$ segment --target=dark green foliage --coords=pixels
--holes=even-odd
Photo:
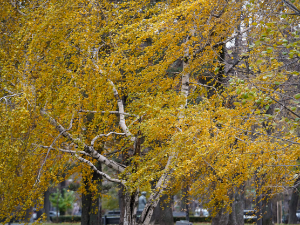
[[[59,223],[64,222],[80,222],[81,220],[81,216],[59,216],[58,218],[59,222],[58,220]],[[211,217],[198,217],[190,216],[189,219],[189,221],[193,223],[206,222],[211,222]],[[176,221],[185,220],[185,217],[174,217],[174,223],[176,223]],[[251,219],[247,219],[249,220],[245,220],[245,223],[254,223],[255,221]],[[56,217],[52,217],[52,221],[55,222],[57,222],[57,218]]]
[[[211,222],[211,217],[198,217],[190,216],[189,219],[189,221],[193,223],[194,222]],[[184,217],[174,217],[174,223],[176,223],[176,221],[185,220],[187,219]]]
[[[52,193],[52,195],[50,195],[50,202],[51,202],[53,206],[58,206],[60,212],[66,212],[67,209],[71,209],[75,200],[75,195],[73,191],[66,191],[66,189],[62,190],[64,191],[64,198],[61,193],[57,188],[57,192],[56,193]]]
[[[52,217],[52,222],[56,223],[59,222],[57,223],[68,222],[80,222],[81,220],[81,216],[60,216],[59,215],[58,220],[57,222],[57,217]]]

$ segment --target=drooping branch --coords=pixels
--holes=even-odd
[[[71,134],[65,130],[63,126],[60,124],[53,118],[44,110],[41,110],[41,114],[45,117],[49,119],[50,124],[54,126],[62,135],[63,136],[73,143],[77,145],[81,145],[85,148],[83,150],[87,153],[92,157],[100,162],[113,169],[121,173],[124,172],[125,168],[125,166],[119,164],[112,160],[111,160],[100,154],[95,150],[94,150],[93,146],[89,146],[87,145],[79,139],[77,138],[73,138]]]
[[[39,169],[36,181],[34,185],[34,186],[38,183],[43,170],[43,168],[48,157],[49,153],[53,147],[53,146],[55,143],[64,132],[71,130],[73,122],[73,114],[72,116],[72,120],[71,118],[70,124],[68,129],[64,129],[61,131],[60,132],[58,136],[53,140],[51,144],[48,148],[48,150],[44,160],[42,164],[40,169]]]

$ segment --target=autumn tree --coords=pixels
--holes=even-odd
[[[293,131],[298,125],[297,113],[292,109],[300,96],[295,93],[287,101],[284,87],[296,72],[286,70],[281,59],[270,59],[270,54],[280,55],[276,50],[279,45],[288,45],[277,25],[285,22],[273,11],[284,12],[289,9],[280,1],[261,2],[251,1],[172,1],[156,3],[152,1],[123,1],[118,3],[110,1],[50,1],[3,1],[0,6],[1,28],[0,40],[1,108],[1,178],[0,189],[2,210],[0,216],[5,217],[11,212],[22,212],[34,204],[42,203],[41,196],[50,182],[60,182],[67,165],[71,162],[76,165],[66,175],[78,172],[82,174],[90,192],[99,197],[97,186],[97,176],[120,185],[124,190],[124,210],[122,220],[123,224],[149,224],[155,207],[164,193],[173,193],[181,189],[183,180],[189,187],[189,196],[207,196],[207,206],[215,213],[230,206],[235,189],[255,176],[263,180],[260,193],[279,192],[282,187],[293,183],[295,171],[291,170],[299,156],[298,137]],[[136,220],[137,201],[140,190],[153,189],[140,219]],[[234,39],[248,42],[236,53],[234,62],[225,64],[231,53],[225,49]],[[278,119],[282,114],[271,115],[266,112],[272,105],[279,104],[291,114],[282,120]],[[183,61],[182,71],[169,74],[170,69],[179,60]],[[106,166],[114,171],[113,176],[103,172],[98,165]],[[291,27],[298,20],[286,22]]]

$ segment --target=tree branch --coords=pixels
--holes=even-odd
[[[72,154],[83,154],[87,156],[91,156],[90,157],[92,156],[90,155],[84,151],[75,151],[66,149],[54,148],[50,146],[41,146],[39,147],[44,148],[54,150],[60,151]]]
[[[126,136],[131,138],[130,139],[131,141],[135,141],[135,138],[131,133],[126,125],[125,121],[124,110],[124,106],[122,101],[119,96],[117,89],[115,87],[114,83],[110,80],[108,79],[113,88],[114,95],[117,100],[118,107],[119,109],[120,119],[119,124]]]
[[[125,181],[117,179],[112,178],[108,175],[100,171],[89,161],[81,157],[76,154],[75,153],[75,157],[80,161],[83,162],[88,165],[95,171],[100,175],[104,177],[106,179],[112,182],[119,183],[125,185]]]
[[[95,141],[100,137],[107,137],[111,135],[112,134],[121,135],[125,135],[125,133],[124,133],[111,132],[107,134],[102,134],[98,135],[94,138],[93,139],[91,142],[91,146],[94,146]]]
[[[118,111],[96,111],[84,110],[80,110],[77,112],[92,113],[99,113],[106,114],[104,113],[117,114],[122,114],[126,116],[138,117],[138,116],[133,114],[127,113],[123,112],[125,113],[121,113]]]
[[[54,126],[56,129],[57,130],[62,133],[62,137],[63,136],[73,143],[77,145],[78,145],[80,144],[84,146],[84,151],[90,155],[90,156],[109,167],[121,173],[124,172],[125,168],[125,166],[122,166],[112,160],[111,160],[100,154],[95,150],[94,150],[93,146],[89,146],[87,145],[79,139],[77,137],[76,139],[72,137],[72,135],[66,131],[62,125],[61,125],[44,110],[41,110],[41,114],[49,119],[50,124]]]
[[[34,185],[34,186],[39,182],[40,176],[41,176],[44,165],[48,157],[50,151],[53,147],[53,146],[60,136],[65,132],[71,129],[72,128],[73,118],[73,114],[72,116],[72,120],[71,118],[70,124],[68,129],[64,129],[61,131],[60,132],[58,136],[53,140],[51,144],[48,148],[48,150],[44,160],[42,164],[40,169],[39,169],[36,181]]]
[[[287,0],[283,0],[283,1],[288,8],[295,12],[293,15],[296,15],[300,16],[300,10],[294,5],[289,1]]]

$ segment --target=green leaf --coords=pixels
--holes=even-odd
[[[267,49],[267,53],[269,53],[273,52],[273,48],[269,47]]]
[[[296,94],[294,97],[295,99],[299,99],[300,97],[300,93]]]
[[[257,40],[255,43],[256,46],[259,46],[261,43],[261,41]]]
[[[260,59],[256,61],[257,64],[261,64],[262,62],[262,60]]]

